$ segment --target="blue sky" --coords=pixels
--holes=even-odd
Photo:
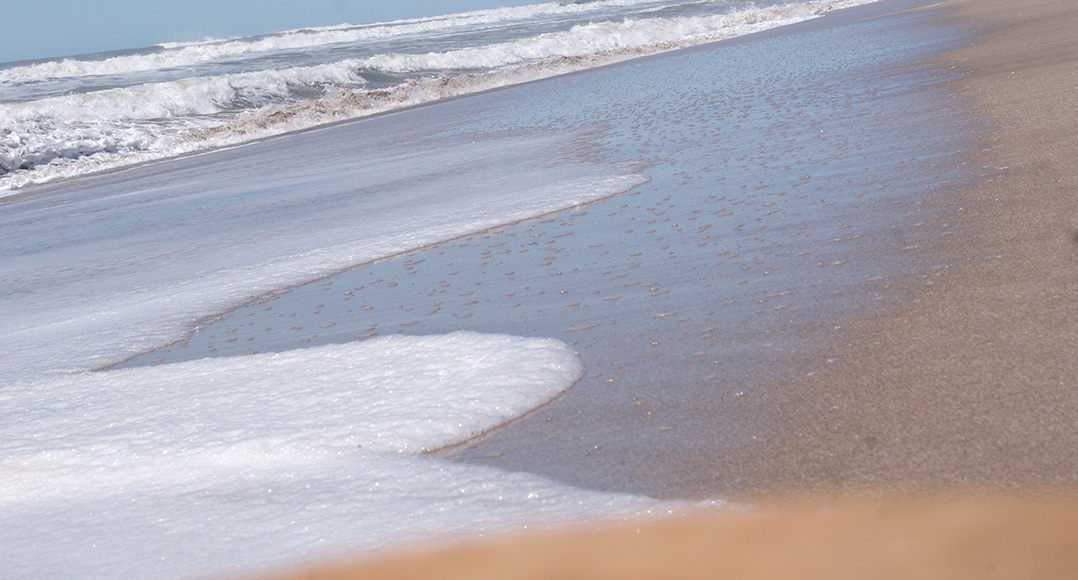
[[[542,2],[537,0],[54,0],[49,2],[20,0],[0,0],[0,62],[45,58],[148,46],[162,42],[190,40],[212,37],[235,37],[312,26],[369,22]]]

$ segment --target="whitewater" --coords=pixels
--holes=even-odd
[[[607,0],[583,3],[548,3],[382,23],[303,29],[251,37],[163,44],[141,49],[32,62],[0,63],[0,196],[29,185],[224,146],[606,64],[646,54],[733,37],[810,18],[867,0],[755,1]]]
[[[758,364],[790,325],[880,298],[890,276],[925,267],[917,241],[941,233],[904,221],[934,183],[955,148],[947,108],[909,87],[931,87],[940,80],[914,66],[893,74],[887,68],[930,56],[944,43],[916,29],[870,19],[858,36],[825,29],[721,51],[697,49],[605,68],[601,65],[805,21],[862,0],[786,2],[603,0],[543,4],[368,25],[345,25],[0,65],[0,472],[0,577],[162,578],[239,577],[332,558],[583,523],[620,521],[728,506],[721,498],[699,502],[656,500],[635,477],[661,467],[664,437],[701,433],[700,448],[739,431],[735,420],[694,430],[689,415],[657,434],[616,424],[577,461],[598,465],[600,448],[631,474],[615,482],[575,479],[568,461],[548,460],[541,449],[475,460],[450,462],[437,454],[527,422],[545,424],[581,388],[619,396],[573,406],[589,412],[631,399],[628,412],[661,416],[664,400],[705,407],[721,389],[744,394],[736,358]],[[872,244],[902,244],[902,264],[882,263]],[[588,74],[524,83],[589,68]]]

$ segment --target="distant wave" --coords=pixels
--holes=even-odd
[[[504,26],[546,15],[564,13],[578,13],[616,6],[650,5],[656,0],[600,0],[585,6],[574,4],[564,5],[554,2],[510,8],[503,8],[366,25],[347,25],[302,29],[246,38],[161,44],[151,48],[152,52],[144,54],[130,54],[101,58],[70,58],[9,68],[0,70],[0,83],[21,84],[53,79],[120,74],[196,65],[249,54],[307,49],[315,47],[375,40],[384,40],[467,28]]]
[[[809,18],[834,7],[835,2],[812,2],[765,9],[752,8],[734,13],[692,18],[654,18],[613,22],[601,22],[578,25],[565,32],[551,33],[515,41],[438,53],[416,54],[383,54],[366,60],[363,67],[386,72],[397,73],[450,70],[491,69],[552,58],[581,56],[616,51],[653,48],[657,50],[688,46],[730,37]]]

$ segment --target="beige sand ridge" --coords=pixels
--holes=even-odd
[[[281,576],[280,580],[326,580],[432,578],[455,579],[645,579],[649,578],[802,579],[891,579],[946,580],[963,578],[1028,579],[1072,578],[1078,567],[1078,503],[1069,500],[1016,502],[993,497],[952,503],[870,502],[815,508],[781,506],[720,517],[675,519],[604,531],[580,531],[480,543],[461,548],[392,556],[356,565],[345,565]]]

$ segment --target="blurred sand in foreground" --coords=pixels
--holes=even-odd
[[[636,527],[535,536],[482,543],[454,549],[391,556],[363,564],[300,572],[274,580],[339,580],[365,578],[518,579],[563,578],[591,579],[698,578],[778,579],[904,579],[1027,578],[1032,579],[1073,578],[1078,576],[1078,503],[1068,500],[1016,501],[988,498],[948,503],[857,503],[843,507],[791,508],[778,507],[721,516],[648,521]]]

